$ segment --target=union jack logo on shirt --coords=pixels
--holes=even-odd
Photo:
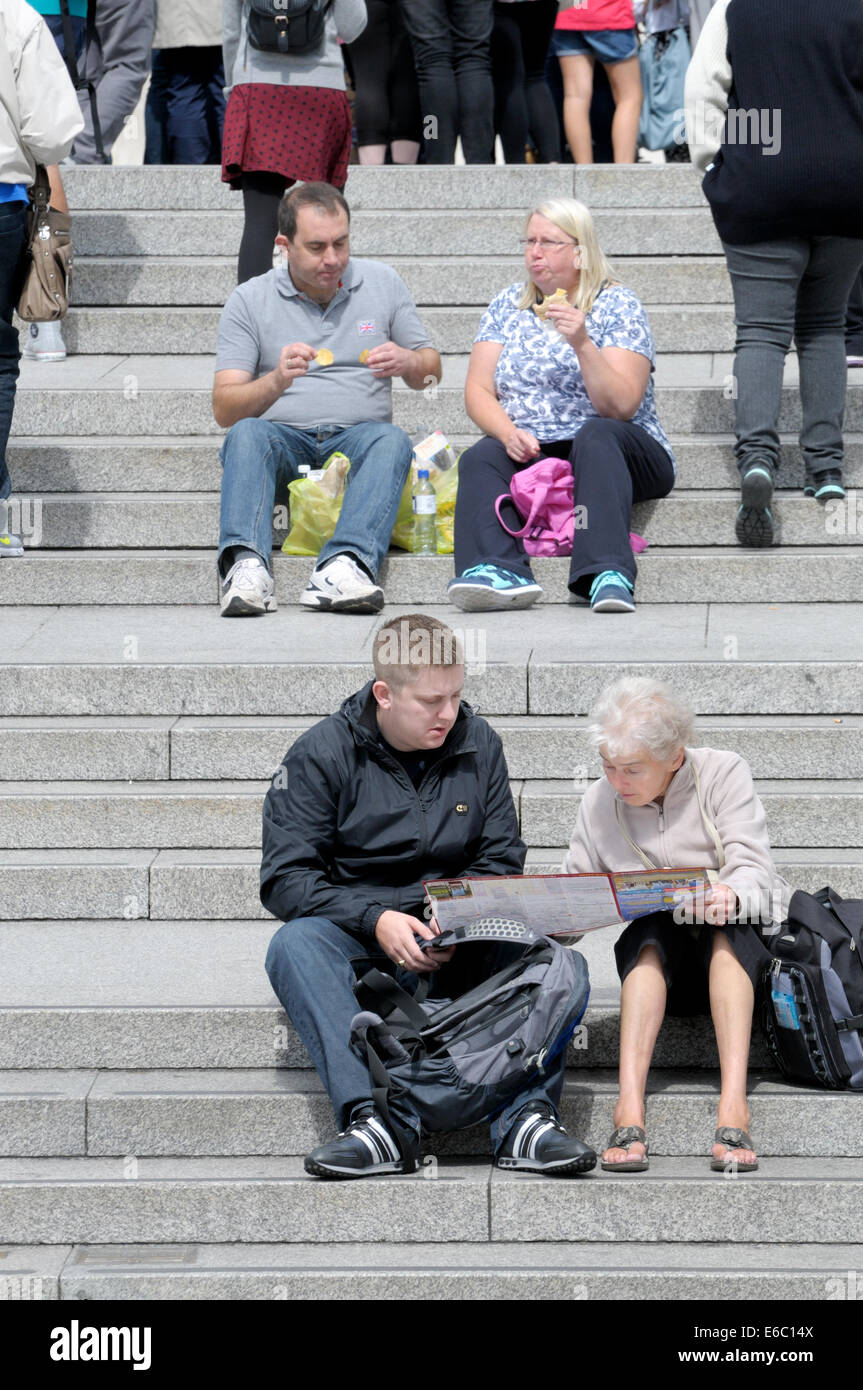
[[[363,320],[358,322],[358,333],[365,335],[374,334],[375,330],[375,322],[372,320]]]

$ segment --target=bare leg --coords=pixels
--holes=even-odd
[[[590,164],[593,156],[590,122],[590,109],[593,87],[593,58],[585,55],[574,55],[559,58],[564,92],[563,114],[566,136],[574,162],[578,164]]]
[[[717,1117],[718,1124],[748,1129],[750,1118],[746,1089],[754,995],[752,983],[733,951],[724,932],[718,928],[713,934],[709,982],[710,1005],[719,1052],[721,1089]],[[727,1149],[725,1145],[715,1144],[712,1151],[714,1157],[735,1159],[743,1163],[753,1163],[756,1158],[755,1152],[747,1149]]]
[[[643,96],[639,61],[637,56],[612,65],[604,65],[615,102],[615,111],[612,123],[612,140],[615,163],[634,163],[637,159],[637,135]]]
[[[419,142],[406,139],[395,139],[391,141],[392,162],[397,165],[416,164],[420,148]]]
[[[365,145],[358,147],[358,157],[360,165],[383,165],[385,162],[387,148],[385,144]]]
[[[659,954],[655,946],[646,946],[640,953],[637,963],[626,977],[621,990],[619,1095],[613,1118],[615,1128],[630,1125],[644,1126],[645,1116],[644,1095],[648,1071],[656,1040],[665,1012],[667,991]],[[603,1162],[617,1163],[644,1155],[644,1145],[637,1142],[630,1145],[628,1150],[613,1147],[602,1154]]]

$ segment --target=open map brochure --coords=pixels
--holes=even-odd
[[[441,929],[468,924],[480,917],[497,916],[519,919],[539,935],[562,935],[586,932],[610,926],[618,926],[654,911],[673,910],[684,894],[705,894],[718,877],[713,869],[682,868],[565,875],[535,875],[468,878],[424,882],[424,887]]]

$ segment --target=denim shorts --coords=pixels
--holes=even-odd
[[[598,59],[605,64],[614,64],[637,56],[638,46],[635,28],[626,30],[555,30],[552,38],[551,51],[557,58],[573,56],[590,56]]]

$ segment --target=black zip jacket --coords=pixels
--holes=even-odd
[[[323,720],[296,741],[275,775],[263,809],[261,902],[282,921],[307,916],[324,916],[347,929],[372,935],[381,912],[391,909],[422,917],[425,897],[421,881],[445,877],[521,874],[527,849],[521,839],[500,738],[465,702],[437,757],[416,789],[401,764],[379,744],[376,705],[370,683],[345,701],[337,713]]]

